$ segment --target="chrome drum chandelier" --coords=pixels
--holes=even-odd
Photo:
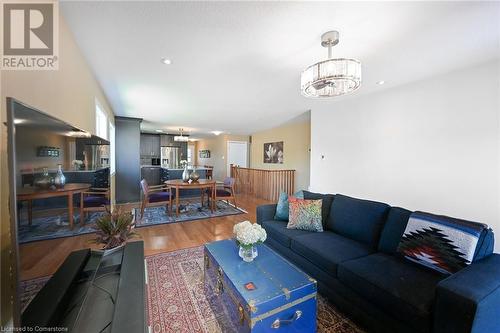
[[[301,92],[303,96],[311,98],[325,98],[343,95],[354,91],[360,87],[361,81],[361,64],[359,60],[348,58],[333,58],[333,46],[337,45],[339,41],[339,31],[330,31],[325,33],[321,37],[321,46],[328,48],[328,59],[314,64],[308,67],[302,72],[301,79]]]

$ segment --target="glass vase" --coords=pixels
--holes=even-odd
[[[182,174],[182,178],[183,182],[188,182],[190,178],[190,176],[187,164],[184,166],[184,170]]]
[[[239,256],[246,262],[252,262],[258,255],[257,246],[245,247],[240,246],[239,249]]]
[[[60,164],[58,164],[58,170],[56,175],[54,179],[54,184],[56,187],[57,188],[64,188],[66,181],[65,175],[63,174],[62,169],[62,165]]]
[[[37,188],[44,189],[48,189],[52,184],[52,179],[49,174],[48,169],[49,168],[44,167],[43,170],[42,174],[38,176],[34,179],[34,186]]]
[[[193,182],[197,182],[199,180],[200,176],[197,172],[196,169],[197,168],[193,166],[193,170],[190,174],[190,176],[189,176],[192,181]]]

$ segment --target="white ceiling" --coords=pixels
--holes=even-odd
[[[500,3],[488,2],[88,2],[61,2],[62,13],[117,115],[144,118],[144,129],[175,129],[182,127],[197,135],[219,130],[239,134],[248,134],[275,126],[318,106],[388,88],[500,57]],[[334,29],[340,31],[340,43],[334,50],[334,55],[357,58],[363,63],[363,83],[358,91],[348,96],[321,101],[306,99],[300,95],[300,72],[307,66],[326,57],[326,50],[320,46],[319,39],[322,33]],[[174,62],[168,66],[159,62],[163,56]],[[380,86],[375,83],[384,79],[387,84]]]

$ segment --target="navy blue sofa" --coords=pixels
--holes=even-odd
[[[366,329],[375,332],[454,332],[500,332],[500,254],[493,254],[493,232],[489,229],[481,235],[472,264],[452,275],[445,275],[411,262],[396,255],[396,250],[410,216],[411,211],[378,202],[352,198],[344,195],[320,194],[304,191],[304,199],[322,199],[323,232],[311,232],[286,228],[287,222],[274,219],[276,204],[257,207],[257,222],[266,229],[268,236],[266,243],[317,280],[320,293],[326,296],[341,310]]]

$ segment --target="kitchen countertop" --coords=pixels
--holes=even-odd
[[[184,170],[184,168],[170,168],[162,166],[156,165],[141,165],[141,168],[159,168],[171,170]],[[196,167],[196,170],[207,170],[210,168],[200,167]],[[188,167],[189,170],[193,170],[193,167]]]
[[[99,168],[87,170],[74,170],[72,169],[66,170],[62,169],[63,173],[92,173],[101,170],[105,169],[109,169],[109,167],[101,167],[103,168]],[[41,170],[37,170],[35,171],[25,171],[21,172],[22,175],[31,174],[40,174],[44,172]],[[48,172],[51,173],[55,173],[59,170],[57,169],[48,169]]]
[[[87,170],[63,170],[63,173],[68,172],[94,172],[105,169],[109,169],[109,167],[101,167],[103,168],[99,168]],[[50,169],[49,172],[51,172]],[[55,172],[58,170],[54,171]]]
[[[184,168],[174,168],[162,167],[162,168],[170,170],[184,170]],[[208,168],[200,167],[196,167],[196,170],[208,170]],[[193,167],[188,167],[188,170],[193,170]]]

